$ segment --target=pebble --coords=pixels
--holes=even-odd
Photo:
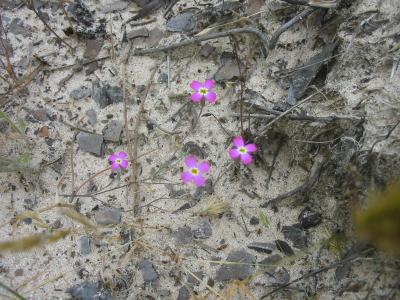
[[[159,276],[158,275],[153,265],[149,260],[143,259],[138,264],[138,268],[142,273],[143,279],[145,282],[146,283],[151,283],[157,280]]]
[[[82,151],[88,152],[94,154],[98,156],[102,156],[103,154],[104,146],[103,142],[103,138],[101,135],[88,133],[84,132],[79,132],[77,135],[77,140],[79,147]]]
[[[301,249],[303,249],[307,247],[307,237],[303,229],[299,226],[300,227],[292,226],[283,226],[282,229],[285,239],[290,240],[293,244],[294,247]]]
[[[149,37],[149,32],[147,28],[143,28],[135,30],[129,32],[126,34],[126,38],[129,40],[141,37]]]
[[[79,284],[67,289],[67,293],[71,294],[72,298],[78,300],[94,300],[92,299],[101,300],[112,300],[113,298],[110,290],[107,289],[103,287],[103,285],[100,281],[98,282],[89,282],[87,281],[80,284]]]
[[[92,60],[96,58],[100,51],[104,43],[104,39],[100,38],[96,38],[98,39],[87,39],[85,42],[85,50],[83,56],[85,59]]]
[[[316,226],[321,223],[322,219],[322,217],[320,213],[313,211],[310,208],[306,207],[306,208],[302,210],[302,211],[298,217],[298,220],[303,228],[306,229]]]
[[[93,126],[97,123],[97,114],[95,110],[94,109],[90,109],[85,112],[87,113],[85,113],[88,119],[89,124]]]
[[[220,82],[231,81],[240,77],[239,67],[232,53],[228,52],[223,52],[221,56],[221,62],[222,66],[218,69],[214,76],[214,79],[218,82]]]
[[[191,296],[189,290],[184,286],[182,286],[179,290],[177,300],[189,300]]]
[[[294,255],[294,251],[293,250],[287,242],[281,240],[277,240],[276,239],[275,244],[278,250],[284,253],[289,256]]]
[[[75,89],[70,92],[70,97],[75,100],[79,100],[86,97],[90,97],[91,95],[91,90],[85,87],[81,87],[76,89]]]
[[[24,24],[22,20],[19,18],[14,18],[9,25],[9,32],[16,35],[21,35],[24,37],[31,37],[32,33],[32,28],[29,26]]]
[[[214,189],[212,180],[211,179],[207,179],[205,185],[206,186],[198,187],[193,195],[193,199],[197,201],[199,201],[203,198],[204,194],[209,195],[210,195],[214,193]]]
[[[83,255],[87,255],[91,253],[91,242],[90,237],[86,236],[81,236],[80,239],[80,253]]]
[[[253,216],[252,216],[249,222],[251,226],[252,225],[254,226],[259,224],[259,219],[257,217]]]
[[[278,285],[282,285],[287,284],[290,280],[290,275],[287,270],[287,269],[283,267],[281,268],[280,268],[272,274],[273,278],[273,280],[272,284]]]
[[[114,142],[119,142],[123,127],[123,125],[121,122],[114,120],[113,120],[103,128],[103,136],[104,140]]]
[[[92,97],[97,104],[101,107],[99,108],[104,108],[107,106],[111,104],[118,103],[123,101],[123,97],[122,90],[120,87],[116,86],[111,86],[108,84],[101,86],[97,83],[93,83],[92,90]]]
[[[202,46],[200,50],[200,55],[205,58],[207,58],[215,51],[216,47],[210,45],[210,44],[207,43],[203,45]]]
[[[278,254],[274,254],[266,258],[259,262],[260,267],[268,273],[271,274],[275,271],[277,267],[277,263],[282,260],[282,257]]]
[[[168,83],[168,74],[164,73],[161,73],[158,78],[157,81],[157,82],[161,84],[162,83]]]
[[[227,281],[235,279],[243,280],[249,276],[254,272],[254,266],[252,265],[255,261],[255,257],[251,254],[242,249],[243,250],[235,250],[229,253],[228,257],[225,261],[241,263],[239,264],[223,264],[217,271],[215,281]]]
[[[121,219],[121,212],[119,209],[109,208],[102,208],[97,211],[96,210],[95,217],[96,223],[102,225],[107,225],[116,224],[120,223]]]
[[[191,229],[189,226],[185,226],[179,228],[172,234],[177,244],[187,244],[192,242],[193,238],[192,230]]]
[[[195,143],[190,141],[190,142],[185,143],[182,148],[182,151],[189,155],[193,155],[197,157],[198,158],[203,159],[206,157],[206,153],[205,152],[200,146]]]
[[[248,248],[254,250],[258,252],[265,253],[269,254],[273,252],[276,248],[275,244],[272,243],[254,242],[247,246]]]
[[[119,11],[121,11],[127,8],[128,7],[128,3],[123,1],[115,1],[111,3],[109,3],[102,8],[102,12],[106,14],[107,13]]]
[[[168,31],[175,32],[190,32],[195,28],[196,22],[195,12],[193,11],[186,11],[170,18],[167,22],[167,27]]]
[[[194,238],[199,239],[206,239],[212,236],[212,227],[210,222],[208,221],[210,220],[202,220],[196,224],[192,230],[192,231]]]

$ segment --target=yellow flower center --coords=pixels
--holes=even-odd
[[[119,159],[117,159],[114,161],[118,164],[121,164],[122,160],[118,158]]]
[[[200,88],[199,91],[200,94],[205,95],[207,94],[208,90],[205,88]]]
[[[245,148],[243,147],[239,147],[238,151],[243,154],[245,154],[247,152]]]
[[[193,168],[192,167],[191,172],[193,175],[198,175],[199,174],[199,170],[197,168]]]

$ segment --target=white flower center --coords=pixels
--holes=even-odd
[[[123,159],[118,158],[114,161],[118,164],[121,164],[122,160]]]

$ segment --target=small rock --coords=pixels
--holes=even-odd
[[[312,211],[310,208],[306,207],[300,214],[298,217],[298,220],[303,228],[306,229],[316,226],[321,223],[322,219],[322,217],[320,213]]]
[[[104,225],[116,224],[120,223],[121,219],[121,212],[119,209],[107,208],[102,208],[95,212],[95,219],[97,223],[97,224]]]
[[[168,83],[168,74],[164,73],[161,73],[158,78],[157,81],[159,83]]]
[[[170,18],[167,22],[167,27],[168,31],[175,32],[191,32],[195,27],[196,23],[196,19],[195,12],[193,11],[186,11]]]
[[[87,255],[91,253],[91,242],[90,237],[86,236],[81,236],[80,241],[80,253],[83,255]]]
[[[112,300],[113,298],[110,290],[104,288],[102,283],[100,282],[84,282],[80,284],[79,284],[67,289],[67,293],[71,294],[72,298],[78,300],[94,300],[92,299],[101,300]]]
[[[191,296],[189,290],[184,286],[182,286],[179,290],[179,291],[178,295],[177,300],[189,300]]]
[[[187,226],[186,226],[178,228],[173,234],[172,234],[175,240],[178,244],[187,244],[192,242],[193,238],[193,236],[191,228]]]
[[[277,263],[282,260],[282,258],[279,254],[276,254],[272,255],[259,262],[260,267],[268,273],[271,274],[275,271],[277,267]]]
[[[99,53],[104,43],[104,40],[100,38],[96,38],[98,39],[87,39],[85,42],[85,50],[83,56],[85,58],[89,60],[95,59]]]
[[[197,239],[206,239],[212,236],[212,231],[211,222],[210,224],[209,220],[202,220],[197,225],[196,224],[192,230],[193,236]]]
[[[94,126],[97,122],[97,114],[95,110],[94,109],[90,109],[85,113],[88,118],[88,121],[90,125]]]
[[[203,159],[206,157],[206,153],[205,152],[200,146],[195,143],[190,141],[190,142],[185,143],[182,148],[182,151],[186,153],[187,154],[193,155],[199,158]]]
[[[73,90],[70,93],[70,97],[74,99],[75,100],[79,100],[86,97],[90,97],[91,95],[91,90],[85,87],[80,87],[80,88]]]
[[[22,276],[23,274],[23,269],[17,269],[16,271],[15,269],[14,275],[17,276]]]
[[[103,128],[103,136],[104,140],[114,142],[119,142],[120,140],[121,133],[123,128],[123,124],[121,122],[114,120],[113,120]]]
[[[103,141],[103,137],[100,135],[83,132],[79,132],[76,138],[80,149],[87,152],[92,153],[98,156],[102,156],[104,147]]]
[[[255,261],[255,257],[251,254],[243,250],[235,250],[230,253],[225,261],[241,263],[239,264],[223,264],[217,271],[215,280],[220,281],[228,281],[233,279],[237,279],[242,280],[246,278],[251,275],[254,271],[254,266],[252,265]]]
[[[199,282],[195,277],[190,274],[189,273],[187,280],[188,284],[191,286],[196,286],[200,285],[201,281]],[[205,274],[201,271],[197,271],[199,272],[192,272],[195,276],[201,280],[203,279],[204,275]]]
[[[143,28],[135,30],[129,32],[126,34],[126,38],[129,40],[141,37],[149,37],[149,32],[147,28]]]
[[[204,194],[209,195],[213,194],[214,193],[214,189],[212,180],[211,179],[207,179],[205,185],[205,186],[197,188],[193,196],[193,199],[197,201],[200,201],[202,198]]]
[[[114,103],[118,103],[123,101],[123,95],[122,90],[120,87],[116,86],[111,86],[107,83],[106,85],[101,87],[98,83],[93,83],[92,90],[92,98],[93,98],[95,102],[99,104],[100,108],[103,108],[109,105]]]
[[[128,7],[128,3],[123,1],[115,1],[110,3],[109,3],[102,8],[102,12],[106,14],[112,12],[121,11],[127,8]]]
[[[48,121],[50,120],[49,113],[46,109],[39,109],[30,111],[31,116],[34,120],[43,122]]]
[[[9,25],[9,32],[16,35],[21,35],[24,37],[31,37],[32,35],[32,28],[29,26],[24,24],[22,20],[19,18],[14,18]]]
[[[276,240],[275,243],[276,246],[278,250],[284,253],[289,256],[294,255],[294,252],[288,243],[284,241],[280,240]]]
[[[138,268],[142,273],[143,279],[145,282],[146,283],[151,283],[157,280],[159,276],[154,268],[153,264],[149,261],[145,259],[142,259],[138,264]]]
[[[145,39],[144,43],[146,46],[151,48],[157,46],[160,40],[164,37],[165,33],[157,27],[156,27],[149,31],[149,37]]]
[[[214,76],[214,79],[218,82],[220,82],[231,81],[240,77],[240,73],[238,64],[232,53],[228,52],[223,52],[221,56],[221,61],[222,65],[217,71]]]
[[[85,73],[87,76],[91,74],[99,68],[99,65],[97,61],[93,61],[95,62],[91,62],[91,63],[86,65]]]
[[[207,58],[215,51],[216,47],[210,45],[210,44],[207,43],[203,45],[202,46],[200,50],[200,55],[205,58]]]
[[[282,285],[287,284],[290,280],[290,275],[286,269],[287,268],[281,267],[283,268],[280,268],[272,274],[272,275],[274,279],[272,283],[273,284],[278,285]]]
[[[276,249],[276,247],[273,243],[253,242],[247,246],[248,248],[254,250],[258,252],[270,254],[271,253]]]
[[[192,207],[190,203],[188,203],[188,202],[184,204],[174,211],[173,210],[173,214],[175,214],[181,211],[186,210]]]
[[[292,241],[294,247],[301,249],[303,249],[307,247],[307,238],[305,233],[303,229],[295,226],[283,226],[282,229],[285,239]]]
[[[257,217],[253,216],[252,216],[249,222],[251,223],[249,224],[254,226],[259,224],[259,219]]]

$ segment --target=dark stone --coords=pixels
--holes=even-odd
[[[159,83],[168,83],[168,74],[166,73],[161,73],[158,78],[157,81]]]
[[[197,201],[200,201],[205,193],[207,195],[210,195],[214,193],[214,189],[213,184],[211,179],[207,179],[205,185],[205,186],[197,188],[193,196],[193,199]]]
[[[92,153],[98,156],[102,156],[103,154],[104,146],[103,141],[103,137],[100,135],[83,132],[79,132],[77,135],[77,141],[80,149],[83,151],[87,152]]]
[[[19,277],[20,276],[24,275],[23,274],[23,269],[17,269],[16,271],[15,269],[14,275]]]
[[[103,136],[104,140],[114,142],[119,142],[123,127],[123,125],[121,122],[114,120],[113,120],[103,128]]]
[[[143,28],[135,30],[129,32],[126,34],[126,38],[129,40],[141,37],[149,37],[149,32],[147,28]]]
[[[192,230],[191,229],[189,226],[185,226],[179,228],[172,234],[177,244],[187,244],[192,242],[193,238]]]
[[[196,16],[194,11],[186,11],[170,18],[167,22],[167,27],[168,31],[175,32],[190,32],[195,28],[196,22]]]
[[[70,97],[74,99],[75,100],[79,100],[86,97],[90,97],[91,95],[91,90],[85,87],[80,87],[80,88],[73,90],[70,93]]]
[[[102,8],[102,12],[106,14],[107,13],[115,12],[117,11],[121,11],[127,8],[128,7],[128,3],[124,1],[116,1],[106,5]]]
[[[94,125],[97,123],[97,114],[95,110],[94,109],[90,109],[85,113],[88,118],[88,120],[89,124],[93,126]]]
[[[236,279],[242,280],[250,276],[254,271],[254,266],[252,265],[255,261],[255,257],[251,254],[243,250],[233,250],[227,257],[226,261],[231,262],[236,262],[241,264],[223,264],[217,271],[215,280],[220,281],[227,281],[231,280]]]
[[[87,281],[80,284],[79,284],[67,289],[67,293],[71,294],[72,298],[76,300],[113,300],[113,298],[110,290],[104,288],[102,283],[100,282],[87,282]]]
[[[263,270],[268,273],[271,274],[275,271],[277,267],[277,263],[281,261],[282,259],[282,257],[278,254],[274,254],[264,259],[258,263]]]
[[[104,225],[118,224],[121,220],[121,212],[119,209],[107,208],[102,208],[95,212],[95,219],[97,223],[97,224]]]
[[[238,66],[237,62],[232,53],[228,52],[223,52],[221,56],[221,62],[222,66],[218,69],[214,76],[215,81],[220,82],[231,81],[239,78],[240,76],[239,66]]]
[[[85,74],[88,75],[92,74],[95,71],[99,68],[99,65],[97,61],[95,61],[91,63],[87,65],[86,64]]]
[[[250,225],[253,225],[254,226],[259,224],[259,219],[257,217],[253,216],[252,216],[250,220]]]
[[[165,33],[157,27],[156,27],[149,31],[149,37],[145,39],[143,43],[148,47],[153,47],[157,46],[160,40],[164,37]]]
[[[190,141],[190,142],[185,143],[182,148],[182,151],[186,153],[187,154],[193,155],[199,158],[203,159],[206,157],[206,153],[205,152],[200,146],[195,143]]]
[[[316,226],[321,223],[322,219],[322,217],[320,213],[312,211],[310,208],[306,207],[306,208],[302,210],[302,211],[298,217],[298,220],[303,228],[306,229]]]
[[[273,280],[272,284],[278,285],[282,285],[287,284],[290,280],[290,275],[286,269],[287,268],[281,267],[283,268],[280,268],[272,274],[274,280]]]
[[[120,87],[116,86],[111,86],[108,84],[101,86],[97,83],[93,83],[92,90],[92,98],[93,98],[95,102],[99,104],[100,108],[103,108],[109,105],[114,103],[118,103],[123,101],[123,95],[122,90]]]
[[[196,224],[192,230],[192,231],[194,238],[199,239],[206,239],[212,236],[212,230],[211,223],[208,221],[210,220],[203,220]]]
[[[275,243],[276,246],[278,250],[289,256],[294,255],[294,252],[288,243],[284,241],[280,240],[276,240]]]
[[[188,291],[187,287],[183,286],[179,289],[179,291],[178,295],[177,300],[189,300],[191,296],[189,290]]]
[[[80,241],[80,253],[83,255],[87,255],[91,253],[91,241],[89,236],[81,236]]]
[[[34,120],[43,122],[48,121],[50,120],[50,116],[49,112],[45,109],[36,109],[38,110],[34,110],[30,111],[30,114]]]
[[[138,264],[138,268],[142,273],[143,279],[145,282],[146,283],[151,283],[157,280],[159,276],[158,275],[153,265],[149,260],[143,259]]]
[[[24,24],[22,20],[19,18],[14,18],[9,25],[9,32],[16,35],[21,35],[24,37],[31,37],[32,35],[32,28],[29,26]]]
[[[89,39],[85,41],[85,50],[83,56],[83,57],[89,60],[95,59],[99,53],[104,43],[104,39],[100,38],[96,38],[98,39]]]
[[[200,50],[200,55],[205,58],[207,58],[215,51],[216,47],[210,45],[210,44],[207,43],[203,45],[202,46]]]
[[[181,211],[186,210],[192,207],[190,203],[186,202],[188,203],[183,204],[183,205],[173,212],[175,214]]]
[[[295,226],[283,226],[282,229],[285,239],[292,241],[294,247],[301,249],[303,249],[307,247],[307,238],[305,233],[303,229]]]
[[[269,254],[273,252],[276,248],[275,244],[271,243],[255,242],[253,242],[247,246],[248,248],[256,251],[261,253],[265,253]]]

